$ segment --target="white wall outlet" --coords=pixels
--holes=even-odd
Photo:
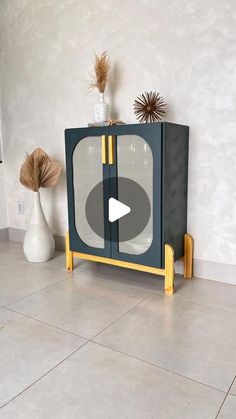
[[[18,200],[17,203],[17,214],[24,214],[24,201]]]

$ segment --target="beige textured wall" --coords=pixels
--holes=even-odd
[[[159,89],[169,103],[167,120],[190,125],[189,205],[188,228],[195,238],[195,258],[227,264],[236,264],[236,77],[236,0],[146,0],[121,2],[117,0],[10,0],[2,0],[0,6],[1,46],[1,74],[3,133],[6,163],[9,219],[10,226],[25,228],[29,217],[31,193],[18,184],[18,174],[25,152],[40,146],[64,163],[64,128],[69,127],[85,126],[92,118],[93,105],[96,100],[95,93],[87,94],[86,83],[89,77],[93,52],[109,51],[113,65],[113,77],[117,82],[107,93],[115,115],[128,122],[135,122],[131,104],[138,93],[151,89]],[[64,175],[56,189],[42,192],[43,204],[54,233],[63,234],[67,225],[65,180]],[[16,215],[16,199],[25,200],[25,216]]]
[[[3,164],[0,164],[0,229],[5,228],[8,226],[7,217],[7,207],[6,202],[5,187],[5,183],[4,168]]]
[[[5,173],[4,168],[5,168],[3,163],[0,163],[0,230],[4,228],[8,227],[7,214],[7,205],[6,201],[5,184]],[[2,140],[1,118],[1,106],[0,109],[0,161],[4,160],[3,159]]]

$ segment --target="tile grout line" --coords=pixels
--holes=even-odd
[[[236,311],[228,310],[224,308],[219,307],[210,305],[206,303],[207,304],[205,304],[191,300],[182,296],[178,294],[178,290],[171,296],[166,296],[164,292],[164,288],[163,286],[163,290],[156,289],[145,290],[149,294],[145,297],[150,297],[153,295],[157,295],[164,298],[176,298],[179,300],[183,301],[200,306],[201,307],[207,307],[211,309],[219,310],[225,312],[225,313],[236,314]],[[130,285],[136,287],[140,288],[140,284],[134,283],[130,281]],[[186,281],[183,276],[181,281]],[[116,279],[114,275],[112,279]],[[84,269],[87,270],[88,268]],[[227,285],[229,284],[224,284]]]
[[[236,380],[236,374],[229,388],[228,393],[230,393],[230,391],[233,385]]]
[[[178,295],[176,291],[172,296],[167,296],[168,300],[170,298],[176,298],[179,300],[189,303],[197,305],[201,307],[205,307],[216,310],[222,311],[226,313],[232,314],[236,315],[236,311],[227,310],[223,308],[218,307],[206,304],[202,304],[202,303],[187,299],[183,297]],[[158,290],[157,291],[153,290],[150,291],[150,296],[155,295],[161,296],[165,297],[165,294]]]
[[[36,291],[31,294],[27,294],[27,295],[10,303],[5,305],[0,305],[0,308],[7,308],[14,304],[15,304],[33,296],[37,294],[54,286],[57,286],[58,284],[70,279],[70,280],[77,279],[77,275],[80,273],[86,271],[87,268],[84,269],[79,271],[78,274],[73,277],[74,276],[70,275],[74,273],[69,273],[68,271],[60,270],[56,268],[48,268],[48,269],[53,270],[55,269],[57,274],[59,272],[63,272],[65,276],[64,278],[59,280],[52,284],[42,288]]]
[[[67,360],[82,348],[87,345],[90,341],[89,339],[88,341],[84,343],[65,358],[55,365],[45,373],[38,378],[32,383],[5,403],[4,404],[0,406],[0,410],[17,398],[21,395],[31,387],[50,373],[59,366],[65,361]]]
[[[52,284],[24,297],[23,297],[18,300],[16,300],[5,306],[0,306],[4,308],[5,308],[11,305],[19,302],[38,293],[62,282],[68,279],[77,279],[76,276],[81,272],[85,272],[89,270],[90,265],[87,266],[85,266],[81,271],[78,266],[78,270],[76,273],[75,278],[70,277],[66,279],[66,277],[59,281],[54,284]],[[236,312],[218,307],[193,301],[178,295],[177,291],[174,295],[174,296],[180,300],[183,301],[201,306],[202,307],[207,307],[209,308],[223,311],[227,313],[236,314]],[[165,296],[161,290],[157,290],[151,289],[152,290],[148,290],[149,296],[158,294],[157,295],[165,297]],[[60,272],[68,275],[68,271],[67,271],[62,268],[58,268],[53,266],[52,267],[48,267],[48,269],[57,271],[55,273]],[[140,287],[139,286],[139,284],[133,284],[132,282],[132,286]],[[114,278],[115,280],[115,275]]]
[[[224,392],[224,391],[196,380],[190,378],[155,364],[153,364],[140,358],[136,357],[102,344],[93,340],[105,330],[108,328],[121,318],[127,314],[149,297],[153,294],[158,294],[156,295],[165,297],[161,293],[157,291],[151,290],[145,297],[140,300],[133,306],[129,310],[122,314],[111,322],[95,335],[90,338],[82,336],[72,332],[66,330],[59,327],[43,321],[25,314],[17,311],[8,306],[15,303],[14,302],[6,306],[1,306],[2,308],[31,319],[39,322],[53,328],[80,338],[86,339],[87,343],[92,342],[108,348],[115,351],[151,365],[177,375],[178,376],[188,379],[192,381],[209,387],[218,391]],[[177,296],[179,300],[180,299],[189,303],[211,308],[229,313],[234,313],[219,308],[201,304],[193,301],[187,300],[181,297]],[[21,301],[46,289],[54,286],[65,280],[66,278],[40,290],[21,299],[16,301],[16,302]],[[230,387],[231,388],[233,384],[234,379]],[[85,268],[86,271],[88,268]],[[226,397],[229,392],[226,394]]]
[[[225,402],[227,397],[228,397],[230,390],[232,387],[236,378],[236,376],[235,376],[232,381],[232,383],[231,383],[227,392],[225,395],[225,396],[216,415],[215,418],[216,419],[218,418],[223,406]]]
[[[211,309],[219,310],[225,312],[225,313],[236,314],[236,311],[229,310],[219,307],[206,304],[203,304],[199,302],[194,301],[179,295],[178,292],[178,290],[177,289],[173,296],[167,296],[167,298],[175,297],[182,301],[183,301],[200,306],[201,307],[207,307]],[[161,297],[165,297],[164,291],[164,287],[163,290],[156,290],[154,289],[146,290],[148,293],[147,298],[148,296],[150,297],[153,295],[157,295]],[[140,285],[132,282],[132,284],[130,283],[132,286],[140,288]],[[83,272],[87,271],[90,268],[88,267],[84,269]],[[182,281],[184,281],[183,274],[182,276]],[[116,279],[114,275],[112,279]],[[229,284],[224,284],[227,285]]]
[[[74,354],[78,352],[83,348],[90,343],[92,343],[96,345],[101,346],[110,350],[121,354],[130,358],[136,359],[138,361],[146,364],[158,369],[160,369],[175,375],[182,378],[186,379],[197,384],[204,385],[204,386],[220,392],[225,394],[225,396],[218,413],[215,419],[216,419],[221,409],[228,394],[221,390],[201,382],[194,380],[190,378],[156,365],[142,359],[136,357],[114,349],[99,343],[100,342],[95,342],[91,339],[89,339],[83,344],[54,366],[45,373],[38,378],[24,389],[9,400],[1,406],[0,405],[0,410],[9,404],[24,393],[31,387],[44,378],[66,361],[71,358]],[[229,389],[231,388],[234,381],[234,379],[231,384]],[[138,305],[139,303],[135,304]]]
[[[50,373],[59,366],[65,361],[67,360],[77,352],[89,343],[92,342],[93,344],[97,344],[92,339],[96,337],[102,331],[89,339],[83,337],[79,335],[73,334],[74,336],[79,337],[80,337],[87,340],[83,344],[69,355],[53,367],[24,389],[13,397],[0,407],[0,410],[17,398],[17,397],[21,395],[31,387]],[[39,322],[67,333],[72,334],[72,333],[46,323],[39,320],[15,311],[9,308],[8,308],[3,307],[6,309],[17,314],[19,314],[25,317],[27,317],[33,320],[39,321]],[[146,296],[140,300],[132,307],[125,313],[124,313],[112,322],[110,323],[112,324],[121,317],[123,316],[147,298],[147,296]],[[109,325],[102,329],[105,330]],[[108,349],[112,350],[111,348]]]
[[[25,299],[35,295],[45,290],[57,285],[65,280],[66,279],[62,279],[58,281],[57,281],[53,284],[49,285],[34,292],[14,301],[8,304],[1,306],[3,308],[7,308],[14,304],[15,304],[24,300]]]
[[[26,391],[35,384],[49,374],[60,365],[71,357],[77,352],[85,346],[91,342],[92,343],[103,347],[113,351],[137,360],[158,369],[160,369],[180,377],[188,380],[197,384],[204,385],[204,386],[220,392],[226,394],[215,419],[217,419],[219,413],[233,384],[236,377],[235,376],[231,384],[227,393],[222,390],[196,380],[190,378],[160,366],[151,363],[142,359],[102,344],[92,340],[95,338],[104,330],[131,311],[134,308],[140,304],[149,297],[147,295],[138,302],[126,312],[121,315],[107,326],[101,331],[93,337],[89,339],[83,337],[79,335],[73,334],[74,336],[83,338],[88,340],[87,341],[61,361],[36,380],[15,396],[0,407],[0,410]],[[14,310],[6,308],[8,310],[40,322],[49,326],[70,334],[72,333],[43,322],[26,315],[14,311]]]
[[[193,301],[180,296],[176,293],[172,296],[167,296],[167,298],[171,298],[175,297],[179,300],[202,307],[206,307],[214,310],[218,310],[231,314],[236,314],[236,312],[227,310],[219,307],[213,306],[206,304],[202,304],[198,302]],[[64,278],[58,281],[53,284],[47,286],[31,294],[29,294],[6,305],[0,305],[0,308],[8,308],[12,305],[22,301],[35,295],[54,286],[56,286],[60,283],[68,279],[76,279],[78,278],[73,278],[69,277],[71,278]],[[151,291],[147,290],[148,294],[145,296],[143,300],[147,299],[146,298],[158,295],[159,296],[165,298],[165,296],[161,291],[149,290]],[[132,284],[132,286],[136,287],[140,287],[138,285],[134,284]]]
[[[18,311],[14,309],[9,306],[0,306],[0,308],[5,309],[9,311],[17,314],[27,318],[31,319],[40,323],[48,326],[61,331],[72,335],[78,337],[82,338],[88,341],[89,341],[95,338],[107,328],[117,321],[122,317],[127,314],[134,308],[138,305],[142,303],[147,297],[148,299],[148,295],[145,296],[145,297],[141,299],[125,312],[123,313],[106,326],[103,329],[93,336],[89,338],[67,330],[60,327],[47,322]]]
[[[46,322],[39,319],[26,314],[21,312],[19,312],[9,307],[2,307],[2,308],[19,315],[30,319],[40,323],[47,326],[63,332],[71,335],[77,337],[82,338],[86,340],[89,340],[89,338],[87,338],[81,335],[79,335],[73,332],[67,330]]]
[[[213,389],[221,392],[225,394],[224,399],[215,418],[216,419],[220,412],[231,389],[236,377],[235,376],[227,392],[223,391],[211,386],[177,373],[144,360],[128,354],[109,347],[93,340],[99,335],[106,329],[108,328],[114,323],[127,314],[151,295],[154,294],[160,296],[164,296],[160,291],[150,290],[146,296],[138,302],[126,312],[122,314],[94,336],[89,339],[65,330],[58,327],[18,312],[10,308],[11,305],[21,301],[54,286],[56,286],[60,283],[72,278],[66,277],[61,280],[37,291],[11,303],[6,306],[2,306],[2,308],[16,313],[42,323],[49,326],[62,331],[81,338],[86,339],[86,342],[57,364],[23,390],[10,400],[0,407],[0,409],[5,406],[27,390],[36,383],[47,375],[65,361],[89,343],[91,342],[114,351],[135,359],[139,361],[150,365],[181,377],[196,383],[209,387]],[[230,311],[217,307],[213,307],[208,305],[195,302],[175,294],[178,300],[184,301],[188,303],[195,304],[200,306],[218,310],[228,313],[235,314],[234,312]],[[89,271],[89,265],[82,270],[82,272]],[[53,268],[49,268],[58,272],[59,272],[59,268]],[[138,284],[133,284],[131,285],[138,286]]]
[[[51,372],[65,361],[67,360],[82,348],[91,342],[94,344],[96,343],[91,340],[94,338],[100,333],[102,332],[102,331],[89,339],[83,337],[79,335],[73,334],[74,336],[84,338],[82,339],[87,339],[85,343],[75,350],[72,353],[62,360],[56,365],[45,373],[19,393],[0,407],[0,410],[15,399],[22,394],[39,381]],[[24,314],[16,312],[16,311],[9,308],[5,307],[5,309],[28,318],[38,321],[49,326],[57,329],[67,333],[72,334],[71,332],[66,331],[63,329],[53,326],[49,324],[36,319]],[[146,295],[144,298],[140,300],[132,307],[125,313],[124,313],[112,322],[111,323],[111,324],[127,313],[144,300],[144,299],[148,297]],[[109,325],[103,329],[103,331],[107,327],[109,327]]]
[[[148,298],[148,295],[147,295],[141,299],[130,308],[124,313],[123,313],[111,322],[110,324],[106,326],[100,331],[95,335],[90,338],[90,341],[92,341],[105,330],[111,326],[117,321],[121,319],[122,317],[126,315],[140,304],[146,299]]]
[[[36,291],[31,294],[27,294],[27,295],[5,305],[0,305],[0,308],[8,308],[12,305],[22,301],[35,295],[54,286],[57,286],[58,284],[63,282],[69,279],[72,280],[77,280],[80,273],[82,272],[86,272],[87,269],[88,271],[88,267],[80,271],[76,275],[72,276],[73,272],[68,274],[68,271],[66,271],[60,270],[60,272],[64,272],[65,276],[65,278],[59,280],[52,284],[42,288]],[[51,270],[55,269],[57,274],[58,271],[59,272],[59,269],[55,268],[50,268]],[[135,284],[132,284],[132,286],[140,288],[139,287],[139,286]],[[149,292],[149,295],[151,294],[152,290],[147,292]],[[149,296],[148,295],[147,294],[145,298]]]
[[[123,352],[117,349],[112,348],[97,341],[94,341],[91,339],[88,341],[98,345],[111,350],[113,351],[129,357],[137,360],[146,364],[154,367],[158,369],[160,369],[169,373],[188,380],[195,383],[205,386],[219,392],[223,393],[227,395],[225,391],[221,389],[219,389],[203,382],[195,380],[194,379],[183,375],[174,371],[168,369],[164,367],[152,363],[141,358],[139,358],[133,355],[131,355],[125,352]]]
[[[223,308],[218,307],[206,304],[201,304],[203,303],[193,301],[188,299],[184,299],[184,298],[176,294],[175,295],[179,300],[186,301],[186,302],[198,305],[202,307],[207,307],[213,309],[222,311],[226,313],[235,314],[236,314],[236,311],[227,310]]]
[[[220,406],[214,419],[217,419],[219,416],[221,410],[223,406],[228,395],[228,393],[226,393],[224,398]]]

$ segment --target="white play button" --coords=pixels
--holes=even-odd
[[[109,221],[112,222],[113,222],[121,218],[131,212],[131,208],[128,206],[117,200],[113,198],[110,198],[109,201]]]

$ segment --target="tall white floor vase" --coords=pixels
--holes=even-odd
[[[55,242],[45,217],[43,211],[41,204],[39,192],[33,192],[34,198],[33,203],[32,212],[29,225],[25,235],[23,248],[26,259],[30,262],[45,262],[49,260],[54,257],[55,251]]]

